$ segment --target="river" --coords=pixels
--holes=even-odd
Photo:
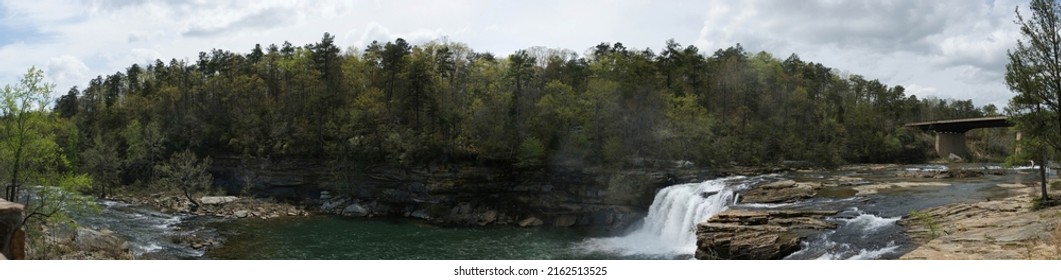
[[[822,232],[806,239],[800,251],[790,255],[785,259],[894,259],[915,248],[897,221],[914,210],[959,202],[981,201],[1002,194],[997,184],[1035,180],[1035,173],[1007,170],[1005,175],[987,175],[976,178],[945,180],[952,185],[944,187],[916,187],[882,191],[878,193],[856,196],[853,191],[836,191],[821,193],[814,199],[786,204],[737,204],[740,192],[760,183],[785,179],[812,181],[843,176],[862,178],[863,183],[918,180],[895,178],[895,170],[854,170],[849,171],[812,172],[720,178],[697,183],[674,185],[659,191],[644,221],[618,233],[588,232],[574,229],[494,227],[436,227],[410,219],[351,218],[330,216],[295,217],[266,220],[245,219],[232,221],[215,218],[172,215],[124,203],[105,201],[103,215],[82,220],[87,226],[109,228],[129,239],[134,254],[141,258],[190,259],[689,259],[695,250],[695,224],[729,208],[819,209],[841,211],[828,219],[839,225],[837,229]],[[186,235],[204,235],[225,239],[225,246],[208,251],[193,250],[176,242]],[[935,169],[947,167],[927,165],[902,167],[909,169]],[[967,165],[963,167],[994,169],[998,166]]]

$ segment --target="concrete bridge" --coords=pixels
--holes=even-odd
[[[904,125],[904,127],[913,128],[917,128],[923,131],[936,133],[935,144],[935,149],[938,154],[945,159],[950,160],[950,155],[953,154],[964,159],[969,159],[969,154],[965,139],[964,133],[970,130],[979,128],[1010,127],[1015,125],[1004,116],[997,116],[995,117],[988,117],[946,120],[941,120],[925,122],[911,123]],[[1020,138],[1019,132],[1016,138]]]

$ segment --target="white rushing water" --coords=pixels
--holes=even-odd
[[[196,234],[205,228],[201,225],[195,226],[180,226],[190,216],[184,215],[168,214],[144,207],[117,201],[99,200],[102,212],[97,215],[89,215],[77,218],[79,224],[91,228],[99,229],[104,228],[112,230],[128,240],[132,253],[138,258],[148,254],[162,254],[153,257],[166,258],[197,258],[202,256],[204,251],[191,249],[174,241],[175,237],[183,235]]]
[[[788,259],[848,260],[880,259],[889,256],[893,258],[901,247],[892,240],[884,244],[879,244],[874,240],[890,240],[889,235],[902,234],[902,229],[895,224],[901,217],[894,217],[888,218],[866,213],[856,208],[851,208],[842,213],[848,215],[848,218],[829,218],[839,224],[838,228],[810,238],[802,244],[803,249],[785,258]]]
[[[743,177],[729,177],[697,183],[682,184],[666,187],[658,192],[641,227],[624,236],[605,238],[592,238],[581,243],[580,247],[586,250],[603,252],[628,256],[673,257],[693,254],[696,249],[695,227],[697,223],[704,221],[726,209],[737,201],[737,192],[751,185],[753,181]]]

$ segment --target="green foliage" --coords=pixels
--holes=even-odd
[[[1017,11],[1016,21],[1021,27],[1021,36],[1016,47],[1008,52],[1009,60],[1005,77],[1007,86],[1017,94],[1010,101],[1007,110],[1012,121],[1016,123],[1016,129],[1023,133],[1022,153],[1015,156],[1014,161],[1026,158],[1046,160],[1049,156],[1047,147],[1055,153],[1061,149],[1061,109],[1058,105],[1061,101],[1061,55],[1058,51],[1061,47],[1061,40],[1057,39],[1061,31],[1061,3],[1050,0],[1033,0],[1029,4],[1032,15],[1027,19]],[[1043,178],[1041,200],[1048,200],[1045,178]]]
[[[609,165],[616,166],[621,166],[625,163],[624,160],[627,156],[626,154],[627,150],[624,146],[623,142],[619,138],[613,137],[609,137],[605,142],[602,148],[603,161]]]
[[[914,210],[910,212],[909,217],[913,219],[922,227],[928,230],[931,238],[935,238],[939,236],[940,229],[937,221],[930,214],[920,211]]]
[[[74,225],[73,215],[92,213],[96,208],[94,201],[79,194],[91,187],[92,182],[87,175],[76,174],[68,155],[77,154],[63,149],[75,149],[77,135],[68,120],[61,119],[47,111],[53,85],[42,82],[43,71],[31,67],[17,86],[5,86],[3,92],[3,105],[0,109],[0,143],[0,181],[5,182],[5,199],[23,204],[25,208],[22,224],[31,233],[29,243],[36,246],[33,258],[46,258],[47,251],[42,249],[53,244],[47,235],[37,233],[48,227]]]
[[[184,151],[176,153],[164,164],[156,165],[155,170],[160,178],[156,182],[162,189],[171,189],[180,191],[195,207],[193,211],[199,207],[198,200],[192,197],[193,192],[194,193],[207,191],[212,184],[213,179],[211,175],[206,171],[212,160],[208,157],[200,161],[196,155],[190,150],[184,150]]]
[[[25,229],[29,238],[28,242],[32,251],[28,252],[32,259],[54,259],[59,252],[55,248],[58,242],[54,233],[74,229],[78,226],[73,217],[89,215],[98,215],[101,210],[95,199],[80,194],[90,191],[93,183],[90,177],[84,174],[75,175],[67,174],[54,181],[55,186],[37,186],[27,189],[19,200],[26,204],[25,214],[27,213],[23,221]]]
[[[81,153],[82,163],[82,170],[88,173],[92,177],[96,187],[94,191],[99,198],[106,198],[109,190],[119,185],[119,173],[121,166],[116,146],[113,141],[104,140],[100,135],[92,140],[92,145]]]
[[[897,128],[908,122],[984,115],[969,102],[907,96],[901,86],[892,87],[855,75],[840,74],[820,64],[802,61],[795,54],[782,61],[766,52],[748,53],[740,45],[708,53],[669,40],[659,55],[650,50],[633,50],[619,43],[601,43],[584,58],[572,51],[537,47],[502,56],[478,52],[461,43],[433,42],[417,46],[400,39],[390,42],[376,42],[341,54],[329,33],[318,42],[306,45],[256,46],[247,55],[221,50],[202,52],[197,61],[161,60],[143,67],[134,64],[126,72],[93,79],[83,91],[72,89],[55,107],[79,127],[77,143],[92,143],[98,135],[118,146],[121,182],[150,181],[157,177],[152,168],[175,151],[188,150],[216,156],[279,159],[287,158],[412,166],[475,160],[512,166],[534,164],[581,166],[621,165],[642,160],[689,160],[704,166],[727,164],[767,164],[795,160],[830,166],[850,162],[903,162],[924,160],[931,150],[930,138],[910,137]]]
[[[545,146],[541,141],[534,137],[529,137],[520,144],[516,166],[520,168],[532,168],[539,167],[545,164],[548,154]]]

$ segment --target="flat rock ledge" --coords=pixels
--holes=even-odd
[[[921,246],[902,256],[901,259],[927,260],[1002,259],[1055,259],[1061,256],[1061,205],[1035,211],[1030,210],[1034,195],[1024,194],[999,200],[954,204],[926,209],[917,214],[904,217],[898,222],[907,228],[907,233]]]
[[[699,259],[777,260],[800,250],[800,241],[811,234],[828,229],[834,229],[837,225],[824,220],[825,217],[836,215],[838,211],[804,210],[753,210],[731,209],[697,225],[697,249],[694,256]]]
[[[798,183],[792,180],[784,180],[782,181],[768,183],[757,186],[743,193],[740,198],[742,203],[776,203],[793,202],[799,200],[813,198],[821,186],[808,183]]]

